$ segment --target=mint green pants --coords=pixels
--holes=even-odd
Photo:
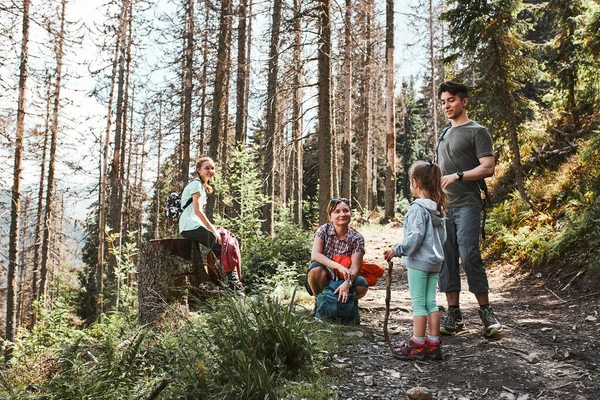
[[[436,294],[439,272],[427,272],[410,268],[407,268],[409,289],[413,311],[413,317],[426,316],[434,312],[439,311],[436,301]]]

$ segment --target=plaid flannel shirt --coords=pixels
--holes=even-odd
[[[355,253],[360,252],[365,253],[365,244],[364,237],[357,231],[351,227],[349,227],[347,235],[344,239],[338,239],[333,224],[329,223],[321,226],[314,235],[324,241],[324,246],[323,253],[327,258],[331,259],[335,256],[341,256],[346,255],[350,256]]]

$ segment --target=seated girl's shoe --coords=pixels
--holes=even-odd
[[[423,360],[426,355],[426,347],[425,343],[419,343],[411,338],[408,342],[399,348],[393,349],[393,356],[401,360]]]

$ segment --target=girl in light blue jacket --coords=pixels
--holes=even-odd
[[[407,343],[393,352],[395,357],[404,360],[425,359],[443,359],[439,338],[440,316],[436,301],[436,291],[439,273],[444,259],[443,246],[446,239],[445,216],[447,197],[441,186],[441,173],[437,164],[418,160],[410,167],[410,184],[411,192],[417,199],[411,203],[404,220],[404,240],[384,252],[384,258],[389,262],[394,256],[403,257],[402,262],[407,268],[409,289],[413,311],[413,336]],[[427,326],[430,334],[425,338]]]

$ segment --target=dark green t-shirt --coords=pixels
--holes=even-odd
[[[494,155],[491,135],[484,127],[473,121],[471,121],[463,125],[449,128],[445,134],[439,144],[438,153],[438,162],[443,176],[444,175],[452,174],[458,171],[468,171],[480,165],[479,159],[483,157]],[[449,207],[459,207],[467,205],[476,205],[480,206],[482,202],[480,189],[477,181],[457,181],[445,188],[448,195]]]

